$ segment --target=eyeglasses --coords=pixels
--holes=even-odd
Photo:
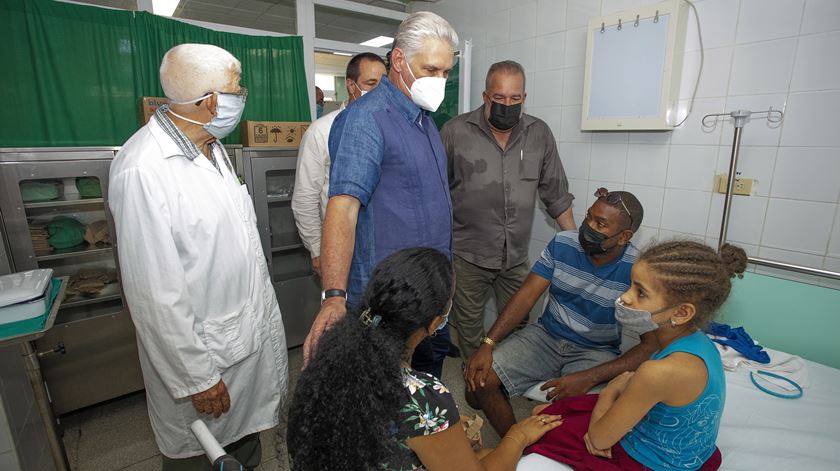
[[[239,92],[237,93],[217,92],[220,94],[225,94],[230,95],[237,96],[241,98],[243,102],[246,101],[248,94],[248,90],[245,86],[241,86]]]
[[[226,95],[231,95],[239,97],[244,103],[247,99],[248,93],[248,89],[245,87],[240,87],[240,91],[238,93],[216,92],[215,93]],[[215,92],[207,92],[203,98],[198,100],[195,104],[196,106],[200,106],[203,101]]]
[[[632,215],[626,205],[623,201],[621,195],[615,192],[611,192],[604,187],[600,187],[595,191],[594,196],[600,199],[603,198],[605,202],[611,205],[615,205],[619,202],[627,214],[630,220],[630,226],[633,227],[633,219]]]

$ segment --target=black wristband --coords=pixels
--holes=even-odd
[[[323,303],[327,298],[334,297],[341,297],[347,300],[347,294],[345,290],[339,289],[329,289],[321,292],[321,302]]]

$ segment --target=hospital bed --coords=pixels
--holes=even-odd
[[[840,471],[840,370],[805,360],[811,386],[805,389],[803,397],[796,399],[782,399],[767,394],[757,389],[751,382],[749,372],[743,369],[726,373],[726,400],[717,444],[723,456],[721,470],[738,471],[745,470],[780,471]],[[573,468],[540,455],[533,454],[522,457],[516,471],[565,471]]]

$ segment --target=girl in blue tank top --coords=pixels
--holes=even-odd
[[[653,246],[640,255],[631,272],[631,287],[616,302],[616,318],[622,326],[642,333],[653,330],[661,348],[634,372],[627,372],[613,379],[597,396],[571,398],[534,411],[563,415],[564,424],[548,434],[530,450],[571,465],[577,469],[652,469],[658,471],[716,469],[721,460],[715,444],[725,401],[725,383],[722,365],[717,349],[702,331],[729,295],[732,277],[741,276],[746,266],[746,255],[741,248],[725,244],[719,254],[706,245],[690,241],[672,241]],[[588,453],[577,452],[576,447],[585,448]]]

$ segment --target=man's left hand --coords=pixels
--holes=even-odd
[[[231,403],[230,397],[224,381],[220,380],[218,383],[209,389],[191,396],[192,402],[196,410],[200,413],[213,415],[216,418],[229,411]]]
[[[589,376],[581,372],[578,372],[554,379],[543,384],[540,389],[544,391],[549,390],[546,395],[547,399],[552,402],[566,397],[581,395],[586,394],[594,385]]]

